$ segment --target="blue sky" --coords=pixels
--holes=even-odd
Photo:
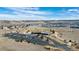
[[[79,7],[0,7],[0,20],[78,20],[79,18]]]

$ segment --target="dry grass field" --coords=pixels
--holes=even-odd
[[[46,43],[45,45],[36,44],[25,42],[16,42],[14,38],[5,37],[3,36],[5,33],[9,33],[13,31],[16,32],[23,33],[21,34],[26,33],[27,33],[29,29],[30,32],[34,31],[32,32],[41,32],[39,31],[44,32],[50,32],[50,29],[49,28],[41,27],[27,27],[29,28],[24,28],[17,30],[16,29],[12,30],[0,30],[0,51],[50,51],[48,50],[53,51],[63,51],[67,49],[65,49],[66,47],[62,45],[64,47],[59,46],[61,47],[58,47],[59,45],[56,47],[55,48],[52,44],[52,49],[51,46],[48,47],[49,44]],[[79,30],[78,29],[74,29],[62,28],[51,28],[53,29],[57,32],[63,35],[60,37],[66,40],[74,40],[72,41],[76,40],[79,44],[79,35],[78,37],[79,33]],[[72,50],[77,50],[79,49],[72,48]],[[44,43],[40,41],[42,44]],[[19,39],[19,38],[18,37],[18,39]],[[47,45],[47,46],[46,47],[46,45]]]
[[[76,26],[76,21],[1,21],[0,24],[0,51],[79,51],[79,29],[77,28],[72,28],[68,27],[71,23],[73,25],[75,24]],[[47,35],[39,35],[39,36],[35,34],[30,34],[33,32],[44,32],[49,34]],[[67,25],[67,27],[63,27],[61,26],[63,25]],[[52,33],[51,30],[54,30],[55,32],[56,33]],[[75,44],[71,44],[71,43],[75,42],[77,43],[77,45]],[[69,41],[70,39],[70,43]],[[73,42],[71,42],[72,40]],[[71,45],[73,46],[70,46]]]

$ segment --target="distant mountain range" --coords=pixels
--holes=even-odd
[[[22,26],[20,25],[24,26],[27,25],[31,26],[35,26],[48,27],[66,27],[75,28],[79,28],[79,20],[24,20],[16,21],[12,20],[14,21],[10,20],[12,21],[6,20],[0,20],[0,25],[10,26],[13,25],[11,26],[16,25]]]

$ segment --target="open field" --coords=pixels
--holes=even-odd
[[[7,38],[0,37],[0,51],[46,51],[46,49],[45,49],[41,46],[40,45],[36,45],[29,43],[29,44],[26,42],[15,42],[14,40],[10,40]]]
[[[0,51],[78,51],[79,49],[79,34],[78,23],[79,21],[69,21],[71,22],[67,21],[1,21],[0,24]],[[36,33],[40,32],[41,33],[38,37],[38,34],[32,34],[32,32]],[[55,32],[56,33],[52,33],[53,29]],[[72,42],[69,42],[70,39]],[[73,24],[73,28],[72,26]],[[75,41],[75,45],[74,43]]]

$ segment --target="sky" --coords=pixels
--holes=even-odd
[[[0,20],[79,20],[79,7],[0,7]]]

